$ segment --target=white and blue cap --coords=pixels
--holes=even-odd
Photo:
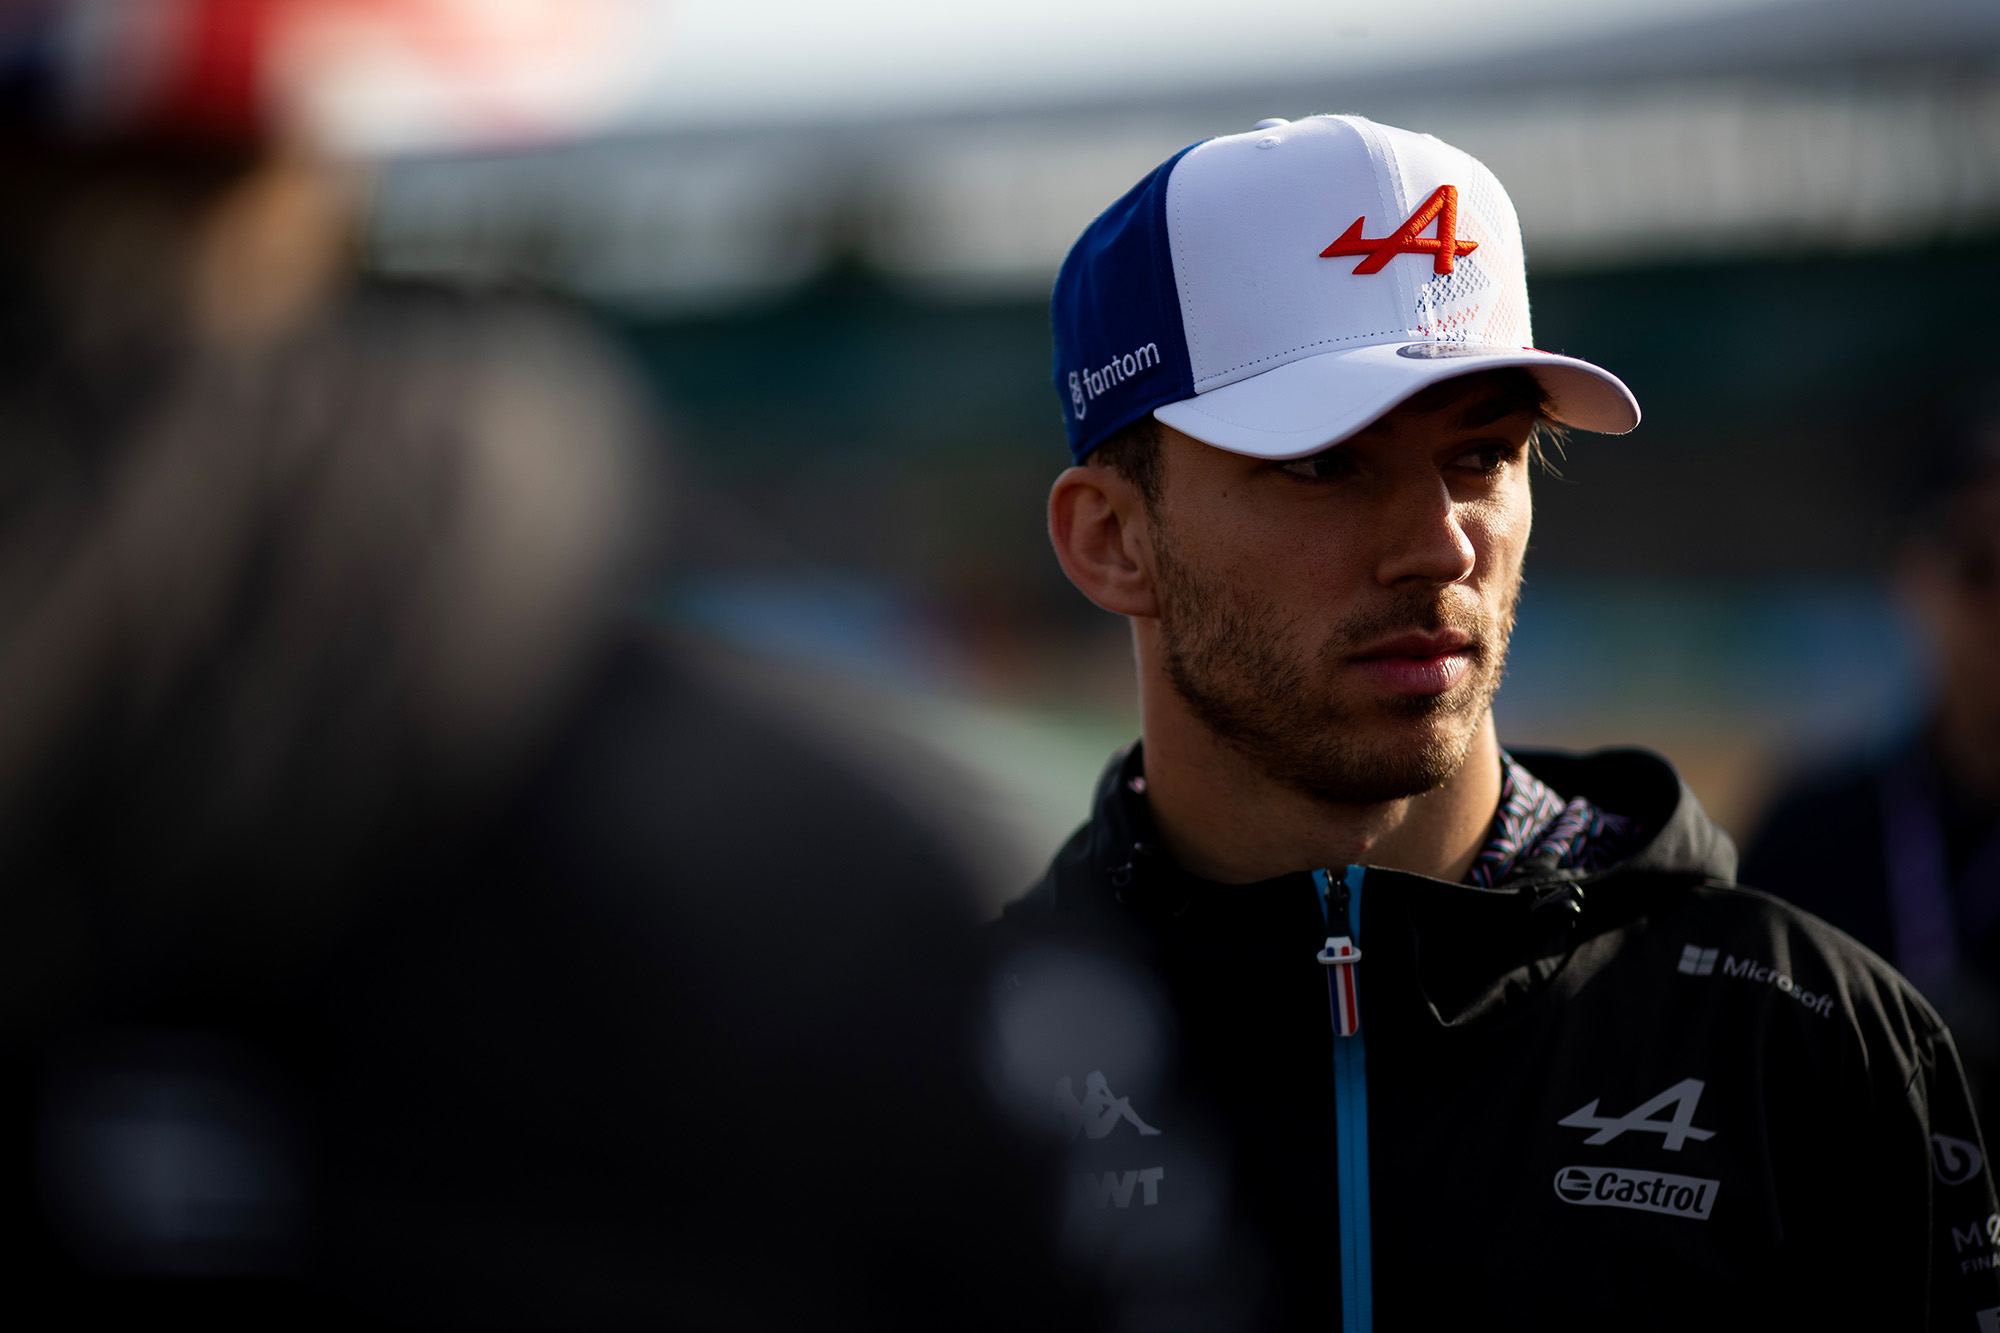
[[[1526,367],[1546,389],[1555,421],[1584,430],[1622,435],[1641,419],[1636,398],[1616,376],[1587,362],[1534,349],[1519,224],[1504,187],[1477,159],[1436,139],[1351,116],[1317,116],[1199,143],[1163,163],[1094,221],[1067,254],[1052,299],[1056,377],[1072,451],[1079,462],[1112,433],[1147,414],[1200,441],[1236,453],[1279,460],[1308,456],[1342,441],[1421,389],[1446,378],[1503,367]]]

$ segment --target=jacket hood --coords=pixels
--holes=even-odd
[[[1515,760],[1563,797],[1583,796],[1604,810],[1638,820],[1646,836],[1630,855],[1590,877],[1617,872],[1663,873],[1734,882],[1738,859],[1733,841],[1706,813],[1692,790],[1665,759],[1644,749],[1620,748],[1577,754],[1556,751],[1508,750]],[[1564,876],[1576,878],[1575,872],[1553,872],[1528,865],[1519,877],[1539,881]]]

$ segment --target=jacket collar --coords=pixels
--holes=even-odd
[[[1582,795],[1606,810],[1638,820],[1646,834],[1627,857],[1589,874],[1525,862],[1494,890],[1523,891],[1601,879],[1617,873],[1657,873],[1721,881],[1734,880],[1738,854],[1728,835],[1709,819],[1693,792],[1663,758],[1640,749],[1614,749],[1579,755],[1553,751],[1511,750],[1514,759],[1565,798]],[[1085,829],[1088,863],[1102,874],[1126,880],[1141,874],[1166,872],[1194,883],[1208,884],[1179,870],[1160,848],[1145,795],[1142,747],[1137,741],[1116,753],[1099,778],[1093,800],[1093,819]],[[1427,877],[1379,869],[1374,874],[1445,885]]]
[[[1734,878],[1735,849],[1667,762],[1645,751],[1619,750],[1586,755],[1514,751],[1515,759],[1563,796],[1584,795],[1606,809],[1639,820],[1646,835],[1627,858],[1590,873],[1529,864],[1491,889],[1382,868],[1368,869],[1368,950],[1377,963],[1370,971],[1402,973],[1435,1028],[1468,1027],[1543,991],[1558,978],[1580,937],[1614,925],[1643,908],[1645,883],[1675,885]],[[1022,916],[1049,910],[1150,937],[1159,945],[1239,942],[1246,949],[1282,932],[1286,948],[1294,947],[1304,904],[1314,902],[1306,870],[1250,885],[1221,885],[1187,873],[1160,848],[1144,793],[1143,754],[1136,743],[1115,755],[1098,782],[1093,818],[1059,854],[1043,887],[1019,906]],[[1304,928],[1317,926],[1315,907]]]

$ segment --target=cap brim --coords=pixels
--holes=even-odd
[[[1529,349],[1476,348],[1468,345],[1419,342],[1372,345],[1305,358],[1154,410],[1155,418],[1197,440],[1235,453],[1278,460],[1306,457],[1352,436],[1404,400],[1434,383],[1482,371],[1515,367],[1529,369],[1550,395],[1550,417],[1564,425],[1597,433],[1624,434],[1640,424],[1640,407],[1628,387],[1613,374],[1582,360]]]

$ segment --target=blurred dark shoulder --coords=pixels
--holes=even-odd
[[[490,785],[525,761],[567,699],[643,528],[644,415],[619,366],[581,324],[541,305],[371,285],[267,347],[216,349],[142,339],[122,351],[56,337],[0,386],[13,427],[0,440],[0,807],[0,855],[15,886],[7,911],[33,911],[41,884],[70,906],[90,900],[118,919],[139,890],[172,921],[208,916],[260,957],[276,937],[321,934],[348,904],[359,869],[419,827],[489,798]],[[159,939],[154,953],[202,970],[217,963],[204,950]]]
[[[971,926],[972,896],[962,851],[863,754],[840,745],[791,697],[766,685],[753,667],[655,624],[627,617],[614,622],[599,638],[568,713],[507,810],[511,826],[588,850],[572,870],[600,876],[605,884],[657,890],[667,877],[708,885],[735,884],[740,891],[683,906],[688,911],[756,916],[782,909],[795,919],[776,923],[790,936],[807,920],[855,919],[889,908],[920,932],[928,926]]]
[[[1013,1151],[987,1126],[973,1071],[969,1023],[980,996],[964,864],[922,819],[775,701],[656,628],[628,621],[600,638],[566,710],[506,796],[441,836],[411,842],[321,971],[310,1004],[332,1039],[326,1140],[355,1164],[326,1195],[337,1268],[357,1275],[347,1297],[420,1323],[501,1325],[648,1321],[741,1326],[916,1326],[972,1283],[974,1258],[1033,1247],[1029,1200],[996,1185],[992,1172]],[[776,1270],[759,1255],[790,1255]]]
[[[10,1159],[11,1196],[53,1199],[45,1230],[29,1206],[23,1250],[70,1303],[162,1300],[154,1280],[178,1273],[231,1282],[308,1276],[272,1297],[286,1318],[316,1300],[421,1324],[917,1325],[973,1287],[976,1257],[1034,1252],[1034,1189],[986,1121],[969,1043],[980,988],[965,861],[911,803],[749,674],[627,614],[637,448],[619,375],[588,334],[539,309],[390,290],[361,299],[272,357],[270,379],[199,370],[93,480],[51,503],[56,523],[7,526],[0,667],[29,688],[2,701],[7,872],[0,1084],[9,1142],[58,1163],[41,1189]],[[98,1127],[115,1121],[151,1138],[196,1132],[254,1160],[257,1199],[178,1232],[95,1190]],[[84,1281],[91,1264],[141,1285],[109,1288]]]

